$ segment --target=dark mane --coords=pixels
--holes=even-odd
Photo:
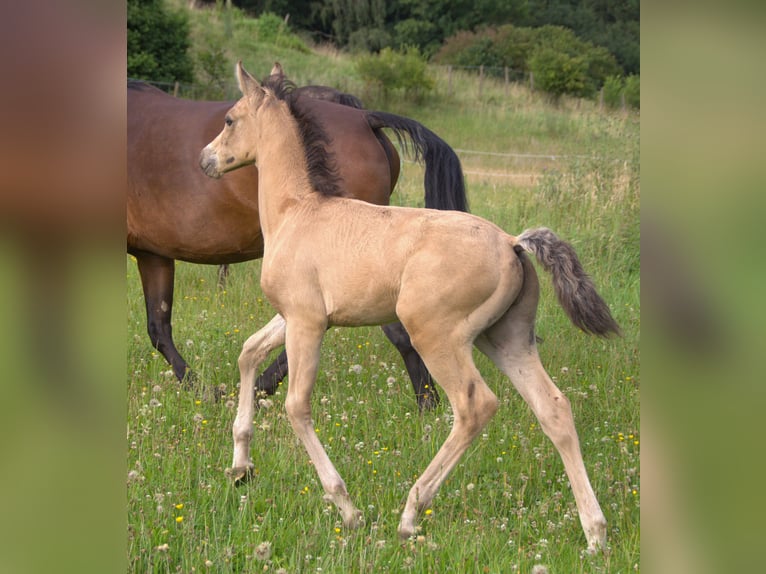
[[[347,196],[340,184],[340,178],[335,157],[333,153],[329,151],[331,143],[330,137],[313,114],[298,104],[300,97],[294,84],[282,76],[268,76],[263,83],[264,87],[272,90],[277,98],[286,102],[291,114],[297,122],[306,160],[309,180],[314,191],[326,196]]]

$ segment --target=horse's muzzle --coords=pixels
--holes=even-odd
[[[214,152],[207,147],[204,147],[201,153],[199,162],[202,169],[207,176],[214,178],[220,178],[222,174],[218,167],[217,157]]]

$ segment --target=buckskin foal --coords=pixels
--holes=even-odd
[[[333,158],[327,153],[326,135],[317,121],[295,105],[285,85],[260,85],[239,63],[236,73],[243,96],[226,114],[223,131],[201,151],[200,164],[205,173],[212,177],[255,162],[259,170],[259,208],[264,239],[264,258],[261,276],[262,290],[281,315],[246,342],[239,360],[242,380],[239,408],[246,411],[253,398],[248,386],[261,355],[260,350],[285,340],[291,372],[285,403],[288,418],[314,464],[326,494],[340,510],[345,526],[357,527],[361,516],[312,427],[310,396],[316,379],[322,338],[329,325],[350,326],[380,324],[399,319],[410,334],[413,345],[448,398],[454,413],[454,424],[446,441],[410,490],[398,529],[402,538],[414,535],[419,512],[428,507],[436,492],[469,445],[496,412],[499,402],[474,365],[471,351],[474,344],[506,374],[533,411],[563,459],[590,551],[606,545],[606,521],[587,476],[569,402],[548,376],[538,356],[534,326],[539,294],[538,277],[525,251],[532,252],[551,274],[559,301],[575,325],[585,331],[603,336],[620,331],[609,310],[582,268],[572,248],[545,228],[529,230],[514,238],[484,219],[464,213],[411,208],[375,206],[339,195]],[[253,417],[237,415],[234,427],[234,477],[245,478],[253,467],[249,454]]]

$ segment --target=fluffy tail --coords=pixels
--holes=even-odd
[[[376,111],[366,113],[367,120],[372,129],[388,128],[394,131],[400,145],[405,152],[412,154],[415,160],[424,162],[425,166],[425,207],[446,210],[469,211],[462,168],[459,159],[453,149],[442,139],[415,120],[388,113]],[[409,135],[409,141],[404,137]]]
[[[607,305],[597,292],[591,280],[585,272],[572,246],[558,238],[552,231],[546,228],[538,228],[525,231],[517,237],[517,245],[534,254],[545,270],[552,274],[554,289],[561,305],[574,324],[584,332],[606,337],[610,333],[619,334],[620,330]]]

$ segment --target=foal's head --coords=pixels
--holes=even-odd
[[[281,66],[277,63],[262,85],[245,70],[240,61],[237,66],[237,79],[243,96],[226,114],[224,127],[221,133],[203,149],[200,158],[200,166],[209,177],[219,177],[224,173],[246,165],[256,163],[256,149],[259,138],[282,139],[287,123],[294,123],[302,149],[305,169],[312,189],[325,196],[346,196],[332,148],[332,140],[312,111],[305,106],[298,106],[297,94],[292,83],[286,80]],[[300,165],[294,157],[293,167]]]
[[[263,132],[263,126],[259,121],[259,113],[268,106],[284,104],[285,93],[292,86],[285,80],[280,67],[277,74],[273,69],[266,86],[263,86],[245,70],[240,60],[237,66],[236,73],[242,97],[226,114],[223,129],[216,138],[203,149],[200,158],[200,165],[207,175],[217,178],[227,172],[256,162],[254,143],[259,132]]]

